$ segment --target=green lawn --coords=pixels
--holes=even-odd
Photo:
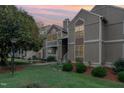
[[[89,87],[94,88],[94,87],[96,88],[103,87],[101,88],[107,87],[105,88],[112,87],[124,87],[124,83],[115,82],[107,80],[105,80],[82,74],[78,74],[73,72],[66,72],[60,71],[56,69],[55,65],[49,65],[47,66],[32,66],[28,67],[21,71],[15,73],[14,77],[12,77],[10,73],[0,74],[0,87],[24,87],[30,84],[36,84],[40,86],[41,87],[51,87],[49,88],[54,87],[52,88],[61,87],[70,87],[68,88],[74,87],[79,88],[83,87],[81,88],[87,87],[85,88]]]

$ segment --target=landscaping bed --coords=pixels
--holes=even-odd
[[[4,73],[11,72],[11,67],[0,67],[0,73]],[[15,71],[20,71],[24,69],[24,66],[16,66],[15,69]]]
[[[72,63],[68,62],[63,65],[64,70],[62,71],[68,71],[66,72],[71,71],[69,72],[73,71],[71,72],[81,73],[87,75],[92,76],[103,79],[108,80],[119,82],[124,82],[124,76],[123,65],[122,64],[124,63],[119,63],[120,61],[117,63],[116,63],[118,67],[114,68],[110,68],[102,66],[93,67],[89,66],[87,66],[82,63],[76,62],[78,63]],[[119,71],[122,70],[121,72],[117,72],[115,71]],[[68,68],[72,66],[74,68]],[[121,60],[121,62],[124,62],[124,61]],[[65,67],[66,65],[66,69]]]
[[[20,71],[24,69],[25,67],[26,66],[31,64],[31,63],[21,59],[16,59],[14,63],[15,64],[14,68],[15,66],[14,70],[16,71]],[[4,73],[11,72],[11,61],[9,59],[8,64],[7,66],[0,66],[0,73]]]
[[[111,68],[106,68],[107,72],[107,74],[103,79],[111,80],[114,81],[118,81],[117,76]],[[91,75],[91,74],[93,67],[87,67],[87,69],[85,73],[87,75]]]

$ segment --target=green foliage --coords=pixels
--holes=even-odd
[[[41,58],[42,63],[43,62],[46,62],[48,60],[44,58]]]
[[[0,57],[0,64],[1,64],[5,65],[6,59],[7,61],[8,54],[11,50],[12,46],[11,39],[13,38],[17,38],[17,40],[16,44],[14,44],[16,50],[22,49],[25,50],[30,50],[34,49],[34,50],[38,50],[41,48],[38,48],[42,45],[39,39],[39,37],[38,28],[36,23],[32,16],[31,16],[26,12],[24,10],[18,9],[14,6],[12,5],[2,5],[4,6],[0,6],[0,54],[1,52]],[[38,44],[35,43],[37,42]],[[35,46],[35,49],[34,48]]]
[[[63,67],[62,70],[65,71],[72,71],[73,67],[71,63],[66,63],[62,65],[64,66]]]
[[[37,58],[34,54],[34,56],[32,56],[32,60],[37,60]]]
[[[48,56],[47,58],[47,62],[51,62],[56,61],[56,60],[55,56]]]
[[[124,82],[124,71],[122,71],[118,73],[118,79],[119,81]]]
[[[124,59],[121,59],[117,60],[114,64],[114,71],[117,72],[124,71]]]
[[[76,63],[76,72],[80,73],[84,73],[86,70],[86,66],[82,63]]]
[[[41,58],[34,55],[34,57],[33,55],[31,59],[34,60],[41,60]]]
[[[105,68],[103,67],[95,67],[94,69],[93,67],[92,74],[93,76],[98,77],[103,77],[107,75],[107,72]]]
[[[19,61],[21,62],[14,62],[15,65],[27,65],[31,63],[27,62],[23,62]],[[11,65],[11,62],[9,62],[9,65]]]
[[[31,58],[31,57],[27,59],[29,60],[33,59]]]

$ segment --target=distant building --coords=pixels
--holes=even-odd
[[[49,56],[53,56],[57,59],[55,60],[61,61],[66,54],[67,56],[68,44],[68,38],[67,40],[68,36],[68,28],[66,26],[67,25],[65,21],[63,22],[65,26],[63,26],[66,28],[61,27],[57,25],[55,25],[53,24],[50,29],[49,29],[47,33],[46,46],[46,58]]]
[[[43,46],[40,52],[41,54],[41,58],[46,59],[46,43],[48,30],[51,28],[51,25],[46,25],[48,26],[43,26],[39,31],[41,37],[44,39]]]

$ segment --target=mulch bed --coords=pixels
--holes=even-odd
[[[7,67],[0,67],[0,73],[2,73],[11,72],[11,68]],[[15,71],[20,71],[24,69],[24,66],[16,66],[15,69]]]
[[[117,78],[117,76],[112,69],[113,68],[107,68],[106,66],[107,74],[103,79],[111,80],[114,81],[118,81],[119,82],[119,80]],[[83,74],[90,75],[91,75],[91,70],[92,72],[93,67],[87,67],[87,69],[85,73]],[[73,72],[76,72],[76,68],[75,64],[71,64],[73,65]]]
[[[114,81],[118,81],[117,76],[113,71],[111,68],[106,68],[107,70],[107,77],[106,75],[103,79],[111,80]],[[85,73],[87,75],[91,75],[91,70],[92,72],[93,67],[87,67],[87,69]]]
[[[114,81],[119,81],[117,78],[117,76],[113,71],[111,68],[106,68],[107,70],[107,76],[104,77],[104,79],[106,79]]]

